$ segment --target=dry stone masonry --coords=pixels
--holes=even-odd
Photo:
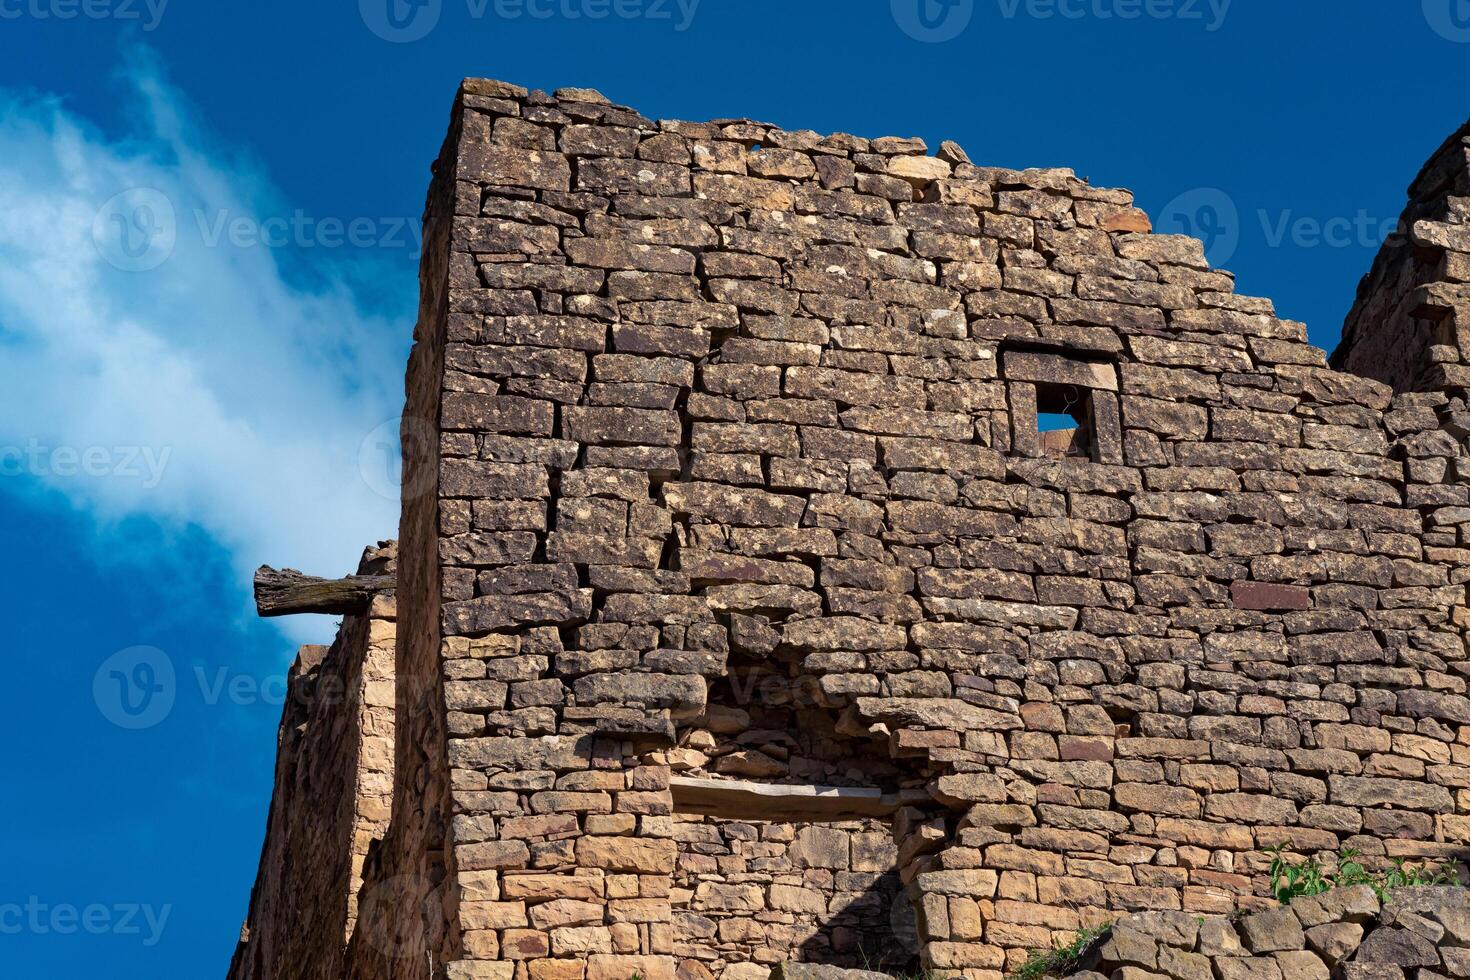
[[[680,955],[704,964],[728,963],[723,974],[765,980],[772,966],[795,956],[818,962],[862,963],[874,967],[905,968],[915,949],[912,908],[902,897],[903,886],[895,869],[895,849],[887,820],[830,822],[746,821],[676,815],[673,835],[680,849],[673,884],[680,906]],[[704,976],[690,963],[685,974]]]
[[[356,927],[281,967],[249,968],[298,921],[256,899],[232,977],[341,976],[465,980],[757,980],[798,963],[999,978],[1035,949],[1131,913],[1160,926],[1154,953],[1108,952],[1124,980],[1169,976],[1227,980],[1307,980],[1340,965],[1310,939],[1326,918],[1268,951],[1243,922],[1245,952],[1206,949],[1196,919],[1270,907],[1266,849],[1319,857],[1352,847],[1366,862],[1459,860],[1470,847],[1470,713],[1466,594],[1470,570],[1470,140],[1461,129],[1414,181],[1404,227],[1367,276],[1332,363],[1266,300],[1239,295],[1192,238],[1155,234],[1126,191],[1095,188],[1066,171],[976,166],[956,144],[791,131],[751,120],[655,121],[583,88],[547,94],[478,78],[464,82],[428,196],[419,325],[408,371],[403,506],[398,557],[392,815],[367,848]],[[284,803],[278,786],[261,882],[320,857],[284,832],[277,809],[337,806],[332,789]],[[1383,923],[1435,945],[1433,914]],[[1399,980],[1359,951],[1351,980]],[[1465,977],[1458,952],[1411,967]]]
[[[1182,912],[1154,911],[1125,916],[1085,954],[1070,980],[1154,980],[1330,980],[1429,980],[1470,975],[1470,894],[1462,887],[1420,887],[1395,890],[1383,902],[1370,886],[1360,885],[1294,901],[1288,906],[1238,918],[1193,916]]]

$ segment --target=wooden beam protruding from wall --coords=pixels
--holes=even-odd
[[[366,575],[332,579],[309,576],[293,569],[276,570],[268,566],[261,566],[254,575],[254,593],[258,615],[268,617],[310,613],[340,615],[360,613],[368,609],[374,595],[395,589],[396,575]]]

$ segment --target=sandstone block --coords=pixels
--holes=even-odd
[[[1247,947],[1253,953],[1266,953],[1285,950],[1302,950],[1306,944],[1301,924],[1294,912],[1288,907],[1248,915],[1237,924]]]
[[[1389,926],[1381,926],[1370,933],[1359,948],[1354,958],[1355,963],[1393,966],[1405,969],[1420,967],[1436,967],[1439,963],[1439,956],[1433,943],[1405,928]]]
[[[575,843],[576,862],[580,867],[645,874],[658,874],[673,871],[677,848],[672,840],[648,840],[618,837],[582,837]]]
[[[602,923],[604,915],[604,906],[598,902],[582,901],[571,899],[558,899],[531,906],[529,910],[529,921],[532,926],[539,929],[548,930],[571,925],[583,925],[591,923]]]
[[[1358,949],[1364,933],[1362,925],[1349,922],[1338,922],[1315,926],[1305,931],[1305,937],[1309,948],[1318,954],[1329,969]]]
[[[1282,972],[1283,980],[1328,980],[1330,973],[1328,968],[1316,954],[1310,951],[1284,951],[1274,954]]]
[[[587,958],[587,980],[626,980],[636,974],[647,980],[674,980],[674,965],[672,957],[651,955],[612,955],[594,954]]]

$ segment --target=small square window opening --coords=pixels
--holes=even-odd
[[[1090,391],[1073,385],[1041,384],[1036,385],[1038,432],[1044,455],[1052,457],[1088,457],[1092,456],[1093,430]]]

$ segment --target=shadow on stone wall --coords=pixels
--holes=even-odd
[[[867,890],[823,923],[821,931],[799,946],[799,957],[803,962],[880,971],[897,976],[917,971],[919,964],[919,944],[913,907],[904,891],[897,871],[875,876]]]

